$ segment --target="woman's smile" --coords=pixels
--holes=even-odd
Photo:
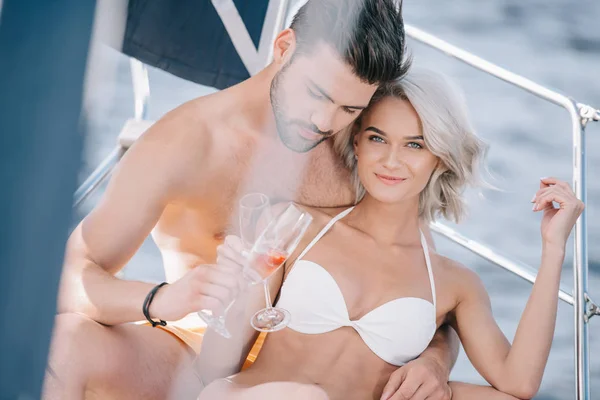
[[[401,183],[405,181],[407,179],[403,178],[386,175],[375,173],[375,174],[380,181],[387,185],[396,185]]]

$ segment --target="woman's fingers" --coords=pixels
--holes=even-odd
[[[568,191],[572,191],[572,189],[568,183],[564,181],[559,180],[555,178],[540,178],[540,188],[534,196],[534,198],[540,195],[545,192],[549,189],[556,187],[561,188]],[[532,198],[532,204],[534,201]]]
[[[234,251],[238,253],[241,253],[244,249],[243,243],[240,237],[233,235],[227,235],[224,241],[224,245],[225,245],[230,248]]]
[[[544,211],[544,216],[541,222],[542,237],[545,243],[560,246],[564,246],[578,218],[584,210],[584,203],[578,199],[569,185],[565,182],[552,178],[546,178],[541,180],[540,185],[541,188],[534,199],[534,211]],[[554,207],[553,203],[558,203],[558,210]]]
[[[555,188],[553,187],[540,196],[537,197],[535,201],[533,211],[539,211],[544,210],[548,208],[554,208],[553,202],[559,203],[559,208],[567,208],[571,197],[560,188]]]
[[[570,186],[565,182],[552,177],[550,178],[542,178],[540,181],[540,190],[538,190],[530,202],[534,203],[533,210],[535,211],[539,211],[550,208],[553,208],[552,201],[562,204],[560,208],[564,208],[570,204],[575,204],[578,200],[575,196]],[[555,199],[551,201],[547,200],[550,198]]]
[[[234,251],[229,248],[223,247],[225,248],[218,248],[217,252],[217,256],[216,263],[220,265],[234,265],[240,268],[244,266],[246,259],[243,255]]]
[[[533,197],[531,201],[531,203],[535,203],[537,200],[539,198],[544,195],[553,188],[551,187],[544,187],[536,192]]]
[[[558,209],[565,213],[564,216],[572,216],[576,219],[582,212],[584,208],[583,202],[576,197],[572,189],[564,182],[558,182],[550,187],[540,191],[541,194],[534,199],[533,211],[543,211],[555,209],[553,202],[560,204],[559,205]]]
[[[227,236],[223,244],[217,247],[217,264],[233,263],[242,266],[245,264],[246,258],[244,252],[244,248],[242,243],[240,239],[235,236],[231,235]]]
[[[540,189],[551,186],[552,185],[557,185],[563,187],[566,185],[568,188],[568,184],[565,182],[554,177],[543,177],[545,178],[540,178]]]

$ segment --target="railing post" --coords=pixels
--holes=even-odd
[[[136,120],[144,120],[148,118],[148,103],[150,92],[148,73],[147,67],[140,61],[130,57],[130,67],[132,78],[132,83],[134,94],[134,116]]]
[[[573,270],[574,278],[574,288],[573,292],[574,306],[575,358],[576,386],[576,400],[591,400],[589,381],[589,346],[588,321],[586,317],[587,307],[588,260],[587,241],[587,213],[585,209],[578,220],[575,228]],[[572,120],[573,138],[573,188],[576,196],[587,204],[587,162],[585,132],[585,126],[587,119],[580,113],[577,104],[573,102],[572,107],[568,108]]]

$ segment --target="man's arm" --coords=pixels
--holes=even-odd
[[[445,324],[438,329],[428,348],[416,359],[402,366],[391,375],[383,391],[381,400],[394,399],[410,399],[418,392],[419,397],[434,400],[451,400],[451,391],[448,383],[450,371],[457,359],[460,341],[457,334],[450,326]]]
[[[440,327],[436,332],[428,348],[423,352],[419,358],[427,358],[435,362],[440,368],[440,370],[447,379],[457,359],[460,348],[460,340],[457,333],[455,331],[450,325],[446,324]]]
[[[125,155],[119,164],[103,198],[97,206],[79,225],[68,240],[58,305],[58,312],[80,312],[99,322],[110,325],[144,319],[142,307],[145,297],[152,288],[152,284],[120,280],[114,276],[136,252],[157,222],[167,204],[181,196],[181,179],[186,176],[185,170],[186,154],[185,134],[181,132],[181,123],[178,119],[178,109],[160,121],[142,136]],[[195,156],[202,157],[202,153]]]

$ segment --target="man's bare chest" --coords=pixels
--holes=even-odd
[[[216,253],[216,248],[227,234],[238,234],[239,201],[245,194],[257,192],[266,194],[273,204],[283,201],[294,201],[305,205],[322,207],[347,205],[352,202],[351,190],[347,181],[332,178],[318,179],[316,171],[307,171],[303,174],[297,174],[281,169],[277,170],[276,165],[263,163],[248,171],[239,171],[235,173],[223,174],[206,183],[209,187],[200,188],[197,194],[167,206],[153,232],[153,237],[159,249],[196,254],[207,261],[212,260]]]

